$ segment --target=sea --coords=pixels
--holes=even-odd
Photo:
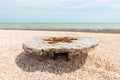
[[[0,29],[3,29],[10,30],[8,29],[13,30],[11,29],[16,30],[63,30],[70,31],[68,30],[77,31],[83,31],[81,30],[86,31],[102,31],[102,30],[106,31],[104,30],[109,31],[120,31],[120,23],[18,23],[10,24],[12,23],[7,24],[3,23],[5,24],[0,24]]]

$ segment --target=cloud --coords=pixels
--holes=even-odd
[[[44,22],[48,21],[57,21],[59,22],[66,21],[70,22],[69,21],[73,22],[74,21],[89,21],[87,22],[92,21],[118,21],[116,20],[120,21],[120,17],[119,19],[120,13],[120,0],[0,0],[0,22],[1,20],[2,22],[4,18],[5,20],[3,21],[10,21],[11,18],[13,22],[16,21],[40,21]]]
[[[29,8],[34,9],[32,8],[36,9],[34,8],[38,9],[42,9],[40,8],[47,9],[52,9],[50,8],[54,9],[56,9],[54,8],[58,9],[56,8],[65,10],[68,9],[78,9],[87,8],[91,8],[100,6],[102,5],[100,5],[94,0],[88,1],[90,0],[47,0],[41,1],[37,0],[37,1],[30,0],[29,2],[23,1],[20,2],[22,3],[21,7],[27,8],[31,9]]]
[[[106,6],[113,8],[117,8],[120,6],[113,6],[116,4],[120,4],[120,1],[118,0],[28,0],[30,1],[22,0],[3,0],[1,1],[0,2],[0,8],[3,8],[1,7],[6,8],[4,7],[9,8],[19,8],[24,7],[33,9],[32,8],[32,7],[35,8],[44,8],[42,9],[47,8],[57,8],[72,9],[76,8],[74,9],[79,8],[77,9],[84,8],[82,9],[87,8],[92,8]]]
[[[104,8],[102,7],[115,8],[119,8],[119,6],[117,6],[120,5],[120,0],[39,0],[33,1],[35,0],[29,0],[28,2],[24,0],[23,0],[19,3],[21,3],[21,7],[24,7],[31,8],[33,7],[38,8],[36,7],[40,8],[44,8],[42,9],[46,8],[45,9],[49,8],[47,9],[54,8],[52,9],[57,8],[55,9],[59,8],[57,9],[64,9],[62,10],[67,9],[81,9],[92,8],[96,8],[97,10],[97,7],[101,7]],[[116,6],[115,6],[117,3],[119,5]]]
[[[115,9],[120,9],[120,5],[112,5],[112,8]]]
[[[100,3],[104,3],[113,1],[115,0],[96,0],[96,2]]]

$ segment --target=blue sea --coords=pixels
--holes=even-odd
[[[27,23],[23,24],[0,24],[0,29],[16,29],[20,30],[18,29],[22,30],[20,29],[27,30],[71,30],[76,31],[85,30],[83,31],[87,30],[91,31],[90,30],[95,31],[104,30],[111,31],[118,30],[116,31],[120,30],[120,24],[114,23],[115,24],[110,23],[112,24],[104,23],[105,24],[99,23],[66,23],[68,24],[64,23],[46,23],[48,24],[43,23],[37,24],[32,23],[26,24]]]

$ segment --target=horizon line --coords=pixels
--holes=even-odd
[[[120,24],[120,22],[0,22],[0,24]]]

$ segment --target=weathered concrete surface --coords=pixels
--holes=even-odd
[[[93,48],[98,45],[99,41],[91,38],[81,37],[73,37],[71,38],[76,38],[76,40],[72,40],[72,42],[58,42],[54,44],[50,44],[43,39],[50,39],[53,37],[42,38],[36,37],[38,38],[35,38],[25,42],[24,44],[23,42],[23,49],[31,54],[38,55],[44,54],[48,53],[51,58],[54,58],[54,53],[68,53],[68,59],[69,61],[72,57],[72,55],[74,55],[82,53],[86,53]]]

